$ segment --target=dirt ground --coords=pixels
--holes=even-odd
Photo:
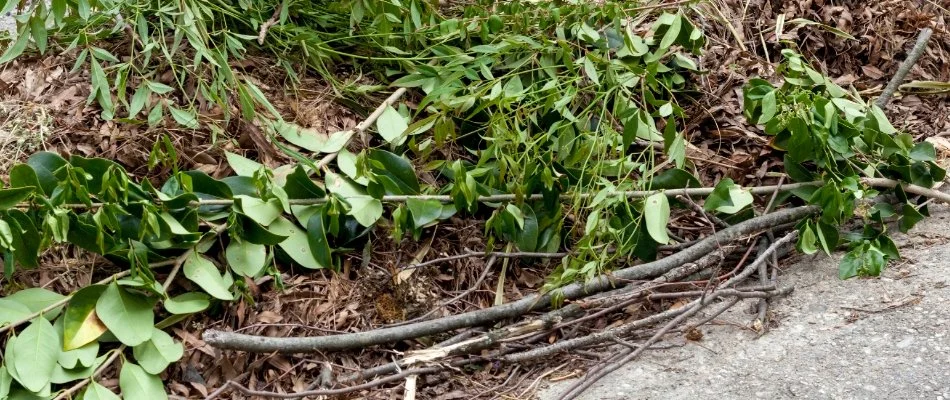
[[[793,262],[786,262],[785,274],[779,277],[779,286],[792,285],[796,288],[791,295],[776,302],[772,308],[777,325],[761,338],[748,327],[755,318],[755,300],[747,300],[700,329],[705,337],[699,342],[687,342],[683,337],[669,336],[665,345],[683,345],[670,349],[653,351],[607,376],[584,394],[580,399],[699,399],[703,398],[736,399],[760,398],[779,399],[797,398],[820,399],[950,399],[950,286],[947,281],[950,274],[950,207],[937,206],[933,215],[907,234],[895,237],[905,259],[891,264],[881,278],[842,281],[837,278],[838,255],[832,258],[821,255],[800,257]],[[556,399],[573,380],[562,380],[551,384],[539,393],[540,400]],[[562,370],[551,375],[555,380],[574,371]]]

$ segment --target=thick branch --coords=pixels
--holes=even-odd
[[[913,48],[883,91],[881,96],[874,102],[878,107],[883,108],[886,106],[894,92],[897,90],[901,83],[923,53],[933,31],[931,28],[923,28],[920,32]]]
[[[203,333],[203,339],[209,344],[217,348],[255,352],[272,352],[297,353],[360,348],[428,336],[461,328],[493,323],[503,319],[518,317],[531,311],[549,306],[555,298],[554,292],[541,295],[535,294],[511,303],[438,319],[401,326],[347,334],[311,337],[290,337],[282,338],[248,335],[209,329]],[[605,291],[613,287],[616,280],[644,280],[661,275],[672,269],[693,261],[740,237],[780,224],[799,220],[818,213],[820,209],[816,206],[806,206],[777,212],[745,221],[723,230],[700,241],[694,246],[660,260],[615,271],[610,276],[602,275],[585,283],[577,283],[562,287],[557,295],[562,299],[570,300]]]

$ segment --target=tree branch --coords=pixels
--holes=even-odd
[[[816,206],[806,206],[776,212],[742,222],[706,238],[691,247],[660,260],[615,271],[608,276],[602,275],[583,283],[577,283],[565,286],[556,293],[534,294],[511,303],[447,317],[395,327],[346,334],[310,337],[285,337],[281,338],[249,335],[208,329],[202,336],[205,342],[217,348],[253,352],[269,352],[298,353],[359,348],[428,336],[461,328],[487,324],[501,320],[520,316],[534,310],[548,307],[556,297],[569,300],[605,291],[615,286],[614,281],[647,279],[658,276],[686,263],[694,261],[718,248],[721,244],[730,242],[741,236],[757,232],[776,225],[799,220],[818,213],[820,208]]]

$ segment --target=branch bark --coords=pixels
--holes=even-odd
[[[531,311],[548,307],[557,296],[566,300],[576,299],[605,291],[615,286],[615,281],[640,280],[656,277],[684,264],[694,261],[741,236],[761,231],[773,226],[798,220],[818,213],[820,208],[816,206],[805,206],[776,212],[742,222],[720,231],[715,235],[707,237],[691,247],[660,260],[615,271],[610,276],[602,275],[584,283],[576,283],[561,288],[558,293],[534,294],[511,303],[447,317],[401,326],[346,334],[310,337],[272,337],[248,335],[216,330],[206,330],[202,336],[204,341],[217,348],[253,352],[305,353],[321,351],[354,349],[428,336],[462,328],[487,324],[523,315]]]
[[[888,104],[894,92],[897,90],[901,83],[923,53],[933,31],[931,28],[923,28],[920,32],[913,48],[901,65],[896,73],[889,82],[883,91],[882,94],[875,102],[878,107],[883,108]]]

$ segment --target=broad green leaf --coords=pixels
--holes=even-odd
[[[149,341],[143,343],[133,348],[133,353],[138,364],[147,372],[154,375],[157,375],[164,371],[169,364],[178,361],[183,355],[184,350],[181,344],[174,341],[171,336],[159,329],[154,329],[152,336]]]
[[[932,143],[928,142],[919,142],[912,148],[909,154],[911,159],[919,161],[934,161],[936,158],[936,152],[935,148]]]
[[[278,217],[269,228],[274,233],[288,237],[277,245],[285,252],[297,263],[306,268],[313,269],[324,268],[316,259],[312,251],[306,231],[283,217]]]
[[[383,112],[380,116],[376,123],[376,127],[381,137],[390,143],[394,143],[399,144],[404,133],[408,127],[408,124],[403,116],[398,113],[391,105],[387,105]]]
[[[764,124],[768,122],[774,118],[776,114],[777,110],[777,105],[776,90],[770,90],[762,99],[761,105],[762,107],[762,112],[756,124]]]
[[[669,48],[675,41],[679,35],[683,22],[683,17],[680,15],[675,15],[670,24],[669,27],[664,34],[659,45],[659,49],[662,50]]]
[[[423,227],[441,218],[443,207],[442,203],[436,200],[422,200],[409,198],[406,203],[409,209],[413,219],[413,225],[418,228]],[[522,226],[523,224],[523,216],[522,218]]]
[[[37,318],[29,326],[20,333],[16,340],[16,354],[12,364],[16,372],[17,380],[27,389],[34,392],[39,392],[49,385],[60,353],[61,343],[58,335],[50,322],[42,318]]]
[[[96,313],[97,301],[106,289],[105,285],[94,285],[83,288],[76,292],[70,300],[64,314],[64,334],[63,338],[64,342],[63,350],[71,350],[80,348],[94,341],[108,329],[98,317]]]
[[[15,301],[25,306],[33,313],[38,312],[45,308],[54,304],[64,299],[66,297],[57,293],[41,288],[28,288],[17,292],[11,295],[6,297],[6,299]],[[51,319],[57,316],[62,308],[60,307],[43,314],[46,318]]]
[[[218,299],[229,301],[234,299],[234,295],[230,292],[233,284],[233,279],[227,271],[223,275],[214,264],[213,262],[197,252],[193,252],[186,260],[183,267],[183,271],[186,277],[197,284],[210,295]]]
[[[58,364],[54,369],[51,378],[51,384],[63,384],[87,378],[94,374],[95,368],[91,366],[88,367],[82,366],[70,369],[66,369]]]
[[[704,204],[704,209],[733,215],[752,203],[754,199],[750,192],[737,185],[729,178],[723,178],[716,186],[710,196],[708,196]]]
[[[255,161],[249,159],[237,154],[225,151],[225,154],[229,165],[235,172],[239,176],[253,177],[255,173],[263,167],[263,165]]]
[[[108,285],[99,298],[96,304],[96,314],[102,322],[117,339],[127,346],[134,346],[148,340],[151,336],[154,323],[153,302],[142,295],[129,292],[114,282]]]
[[[899,228],[901,232],[906,233],[911,229],[919,222],[924,219],[924,215],[916,208],[910,204],[904,203],[902,210],[902,214],[899,221]]]
[[[816,232],[821,245],[826,254],[830,256],[837,246],[839,240],[839,236],[837,227],[831,225],[821,221],[818,221]]]
[[[663,193],[656,193],[644,199],[644,216],[648,233],[657,242],[663,244],[668,244],[670,240],[667,231],[667,227],[670,216],[670,208],[667,196]]]
[[[525,221],[524,215],[519,207],[513,204],[507,204],[505,209],[514,219],[518,225],[518,229],[524,229]]]
[[[20,187],[16,188],[4,189],[0,190],[0,211],[12,208],[29,197],[35,192],[36,188],[32,187]]]
[[[0,366],[0,398],[6,399],[10,392],[13,378],[9,373],[6,365],[2,365],[4,366]]]
[[[326,192],[315,183],[311,179],[307,174],[302,166],[298,166],[287,176],[284,189],[287,194],[289,199],[317,199],[326,197]]]
[[[82,400],[122,400],[119,396],[100,384],[92,380],[84,391],[79,399]]]
[[[9,180],[11,188],[17,188],[34,187],[39,194],[44,194],[37,175],[31,166],[27,164],[18,164],[11,167]]]
[[[240,204],[240,208],[244,215],[248,216],[256,222],[264,226],[270,225],[276,218],[282,214],[283,210],[278,199],[274,198],[270,199],[266,202],[258,198],[241,195],[234,196],[236,203]]]
[[[78,366],[87,367],[92,367],[98,353],[100,347],[98,341],[94,341],[79,348],[61,352],[58,361],[59,365],[66,369],[72,369]]]
[[[267,250],[266,246],[243,241],[238,238],[232,238],[226,250],[226,258],[230,267],[234,272],[244,276],[255,277],[263,270],[266,265]]]
[[[0,64],[4,64],[14,59],[22,54],[28,44],[31,37],[29,29],[21,29],[15,42],[7,47],[5,52],[0,57]]]
[[[376,179],[381,183],[390,194],[403,195],[418,194],[420,191],[419,183],[412,165],[407,159],[387,151],[375,149],[369,152],[367,157],[373,171],[376,175]]]
[[[317,153],[329,153],[337,151],[343,146],[351,134],[348,132],[337,132],[331,135],[318,132],[312,129],[303,128],[296,124],[280,120],[273,123],[273,127],[276,132],[287,141],[296,146]]]
[[[325,268],[333,268],[332,250],[327,240],[326,231],[324,224],[324,215],[325,211],[321,211],[312,215],[309,219],[307,226],[307,234],[311,251],[318,264]]]
[[[147,373],[142,367],[126,360],[122,367],[119,376],[119,386],[124,399],[132,399],[167,400],[167,398],[161,378],[156,375]]]
[[[203,311],[210,306],[210,301],[208,295],[198,292],[189,292],[165,300],[163,304],[166,310],[173,314],[191,314]]]
[[[367,196],[361,196],[359,197],[351,197],[346,199],[350,206],[350,210],[347,214],[352,216],[363,226],[367,227],[371,226],[382,217],[383,209],[382,204],[380,200]]]
[[[144,108],[149,97],[151,93],[150,89],[145,85],[140,85],[136,90],[133,96],[129,105],[129,118],[135,118]]]
[[[68,162],[57,154],[50,152],[39,152],[32,155],[28,158],[27,163],[34,170],[45,194],[52,194],[59,182],[55,175],[56,172]]]
[[[23,319],[31,315],[32,313],[30,309],[24,305],[8,298],[0,298],[0,327]]]

